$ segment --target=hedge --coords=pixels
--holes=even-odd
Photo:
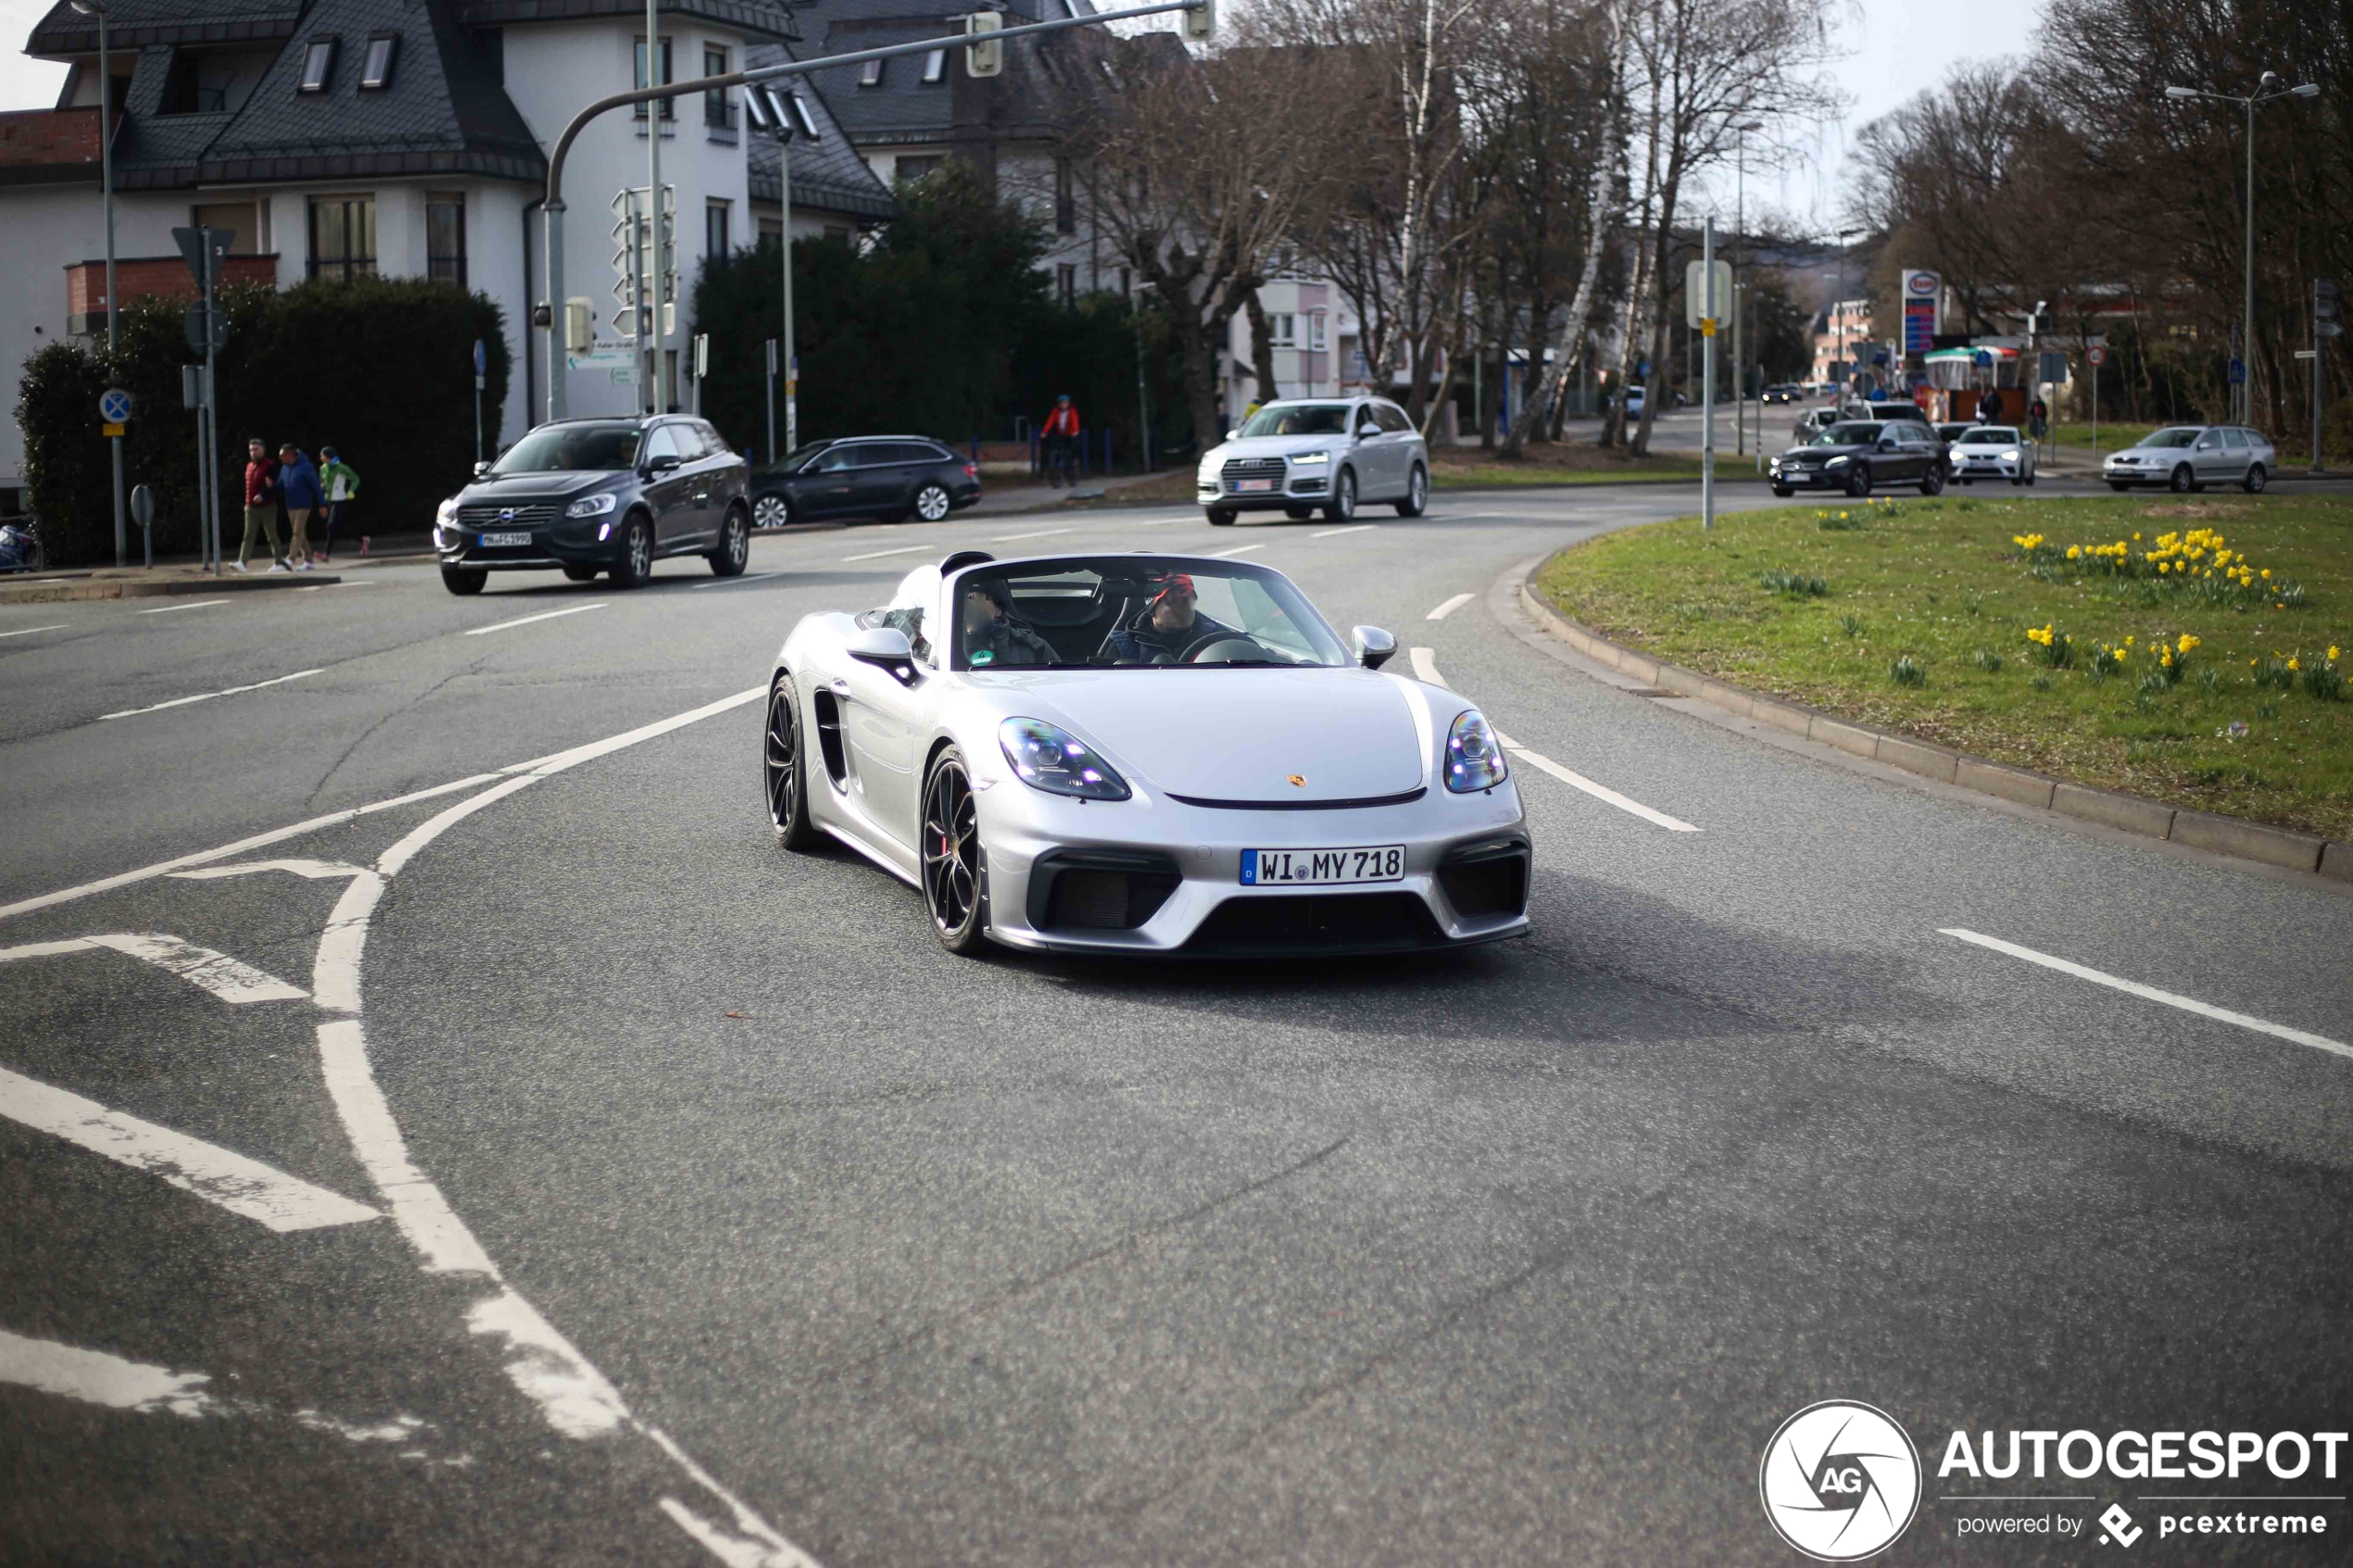
[[[470,479],[473,458],[472,342],[483,341],[489,361],[484,400],[487,431],[495,434],[510,370],[503,314],[491,300],[436,282],[415,280],[310,281],[283,292],[257,284],[221,290],[230,335],[218,358],[223,546],[233,552],[242,533],[240,488],[247,437],[259,435],[272,450],[289,441],[310,456],[331,444],[362,479],[359,521],[371,533],[422,533],[437,505]],[[183,337],[184,302],[141,298],[123,303],[111,358],[102,338],[46,345],[27,358],[15,413],[24,440],[29,496],[51,559],[61,565],[112,561],[112,502],[108,444],[99,433],[95,400],[107,384],[125,386],[137,401],[125,445],[125,487],[145,482],[157,495],[155,546],[157,557],[198,551],[195,416],[181,404],[181,366],[199,359]],[[134,560],[141,546],[134,523],[129,544]]]

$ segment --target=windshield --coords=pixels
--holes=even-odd
[[[1264,408],[1248,420],[1239,433],[1246,437],[1337,434],[1347,434],[1350,404],[1327,404],[1290,405]]]
[[[2170,427],[2153,433],[2136,444],[2144,447],[2169,448],[2186,448],[2192,446],[2202,431],[2202,427]]]
[[[629,469],[635,464],[640,433],[634,423],[569,424],[544,427],[528,433],[497,460],[490,471],[500,474],[549,471],[599,471]]]
[[[1880,436],[1881,427],[1878,423],[1843,422],[1830,426],[1814,438],[1811,445],[1866,445],[1874,443]]]
[[[1067,665],[1104,668],[1345,666],[1353,662],[1338,637],[1292,584],[1277,571],[1239,562],[1157,559],[1147,555],[1068,558],[969,571],[958,579],[955,668],[973,671]]]
[[[1974,445],[2017,445],[2020,439],[2016,429],[2007,427],[1978,427],[1969,432],[1963,438],[1965,443]]]

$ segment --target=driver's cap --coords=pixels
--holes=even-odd
[[[1197,591],[1192,578],[1187,573],[1174,573],[1165,579],[1159,592],[1153,596],[1151,604],[1155,605],[1173,597],[1198,598]]]

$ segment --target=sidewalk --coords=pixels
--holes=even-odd
[[[342,580],[331,571],[220,572],[217,577],[191,559],[160,562],[154,568],[88,568],[58,571],[20,577],[0,578],[0,605],[81,601],[296,588],[336,583]]]

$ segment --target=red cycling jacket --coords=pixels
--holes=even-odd
[[[1075,404],[1057,406],[1049,415],[1042,428],[1042,434],[1046,436],[1078,436],[1081,433],[1080,420]]]

